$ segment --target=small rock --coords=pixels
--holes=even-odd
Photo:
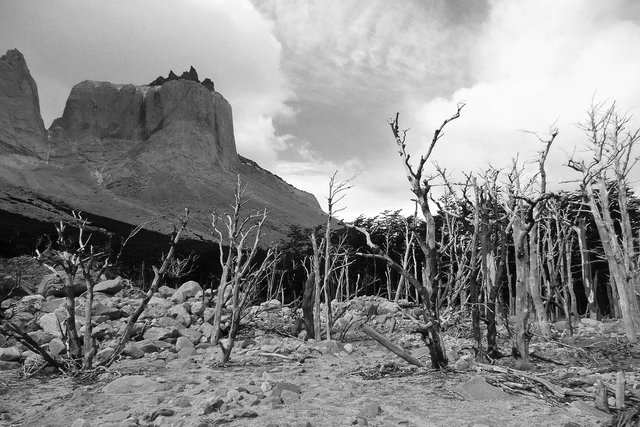
[[[278,396],[270,395],[272,396],[268,396],[261,400],[260,404],[262,405],[277,404],[282,404],[283,402],[282,398]]]
[[[280,395],[282,399],[285,404],[289,404],[300,400],[300,396],[298,393],[288,390],[282,390],[281,395]]]
[[[244,408],[239,408],[241,409],[236,409],[231,412],[230,414],[230,418],[238,419],[243,418],[254,418],[258,417],[258,415],[256,411],[250,409]]]
[[[94,358],[97,364],[100,365],[106,362],[113,354],[115,350],[113,348],[107,347],[106,347],[97,352],[97,353]]]
[[[0,361],[0,371],[5,371],[10,370],[19,369],[23,366],[18,362],[8,361]]]
[[[76,420],[72,423],[71,427],[92,427],[91,423],[88,421],[84,419],[81,418]]]
[[[367,426],[369,425],[367,419],[363,417],[359,416],[357,416],[351,423],[351,425],[356,425]]]
[[[369,404],[360,410],[358,415],[361,417],[366,418],[373,418],[378,415],[382,414],[382,409],[379,405],[378,403],[374,402]]]
[[[174,401],[175,405],[179,407],[192,407],[191,402],[187,397],[183,396],[181,396]]]
[[[139,348],[136,344],[130,343],[129,342],[123,350],[123,354],[134,359],[138,359],[144,357],[145,352]]]
[[[216,401],[206,403],[203,409],[203,415],[207,415],[212,413],[215,412],[219,412],[221,407],[224,403],[225,402],[221,399],[214,400]]]
[[[352,353],[354,349],[352,344],[348,343],[344,345],[344,349],[347,354],[351,354]]]
[[[0,361],[9,361],[13,362],[18,361],[22,358],[22,355],[20,351],[17,347],[13,346],[12,347],[2,348],[0,348]]]

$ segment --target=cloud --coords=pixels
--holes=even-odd
[[[618,100],[622,110],[636,108],[640,100],[640,81],[636,78],[640,59],[629,51],[640,44],[640,28],[637,14],[632,21],[622,11],[638,10],[630,7],[623,1],[593,3],[589,1],[561,2],[536,0],[515,2],[501,0],[493,2],[490,16],[478,38],[471,65],[476,81],[471,85],[457,90],[450,95],[415,105],[416,116],[410,118],[422,133],[432,132],[442,120],[453,113],[458,102],[467,102],[461,118],[447,128],[448,135],[442,140],[434,157],[442,164],[464,171],[483,169],[489,162],[498,167],[509,166],[511,158],[520,153],[522,159],[534,160],[541,146],[536,137],[521,130],[536,131],[542,138],[554,123],[561,131],[547,164],[550,180],[556,182],[576,176],[564,166],[577,145],[579,151],[586,140],[576,124],[583,121],[592,100]]]

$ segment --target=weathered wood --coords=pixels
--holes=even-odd
[[[616,409],[624,409],[626,405],[625,404],[625,375],[624,371],[619,371],[617,374],[616,388],[615,392],[616,404]]]
[[[607,393],[608,393],[607,387],[601,379],[596,382],[595,401],[595,408],[603,411],[608,413],[610,412]]]
[[[401,358],[411,364],[418,367],[426,367],[421,361],[414,357],[407,351],[393,343],[384,336],[376,331],[372,328],[366,325],[362,325],[361,330],[369,336],[374,339],[383,346]]]
[[[315,339],[314,318],[313,310],[314,306],[315,274],[313,269],[309,274],[304,286],[304,294],[302,303],[303,319],[307,336],[306,334],[307,339]]]
[[[489,372],[493,372],[516,375],[520,376],[538,383],[542,385],[550,391],[557,397],[562,398],[566,396],[567,392],[564,388],[555,385],[549,381],[532,374],[525,372],[520,370],[478,363],[478,367]]]

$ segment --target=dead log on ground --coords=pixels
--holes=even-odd
[[[369,336],[374,339],[383,346],[401,358],[411,364],[418,367],[425,367],[425,365],[418,359],[414,357],[407,351],[393,343],[381,334],[376,331],[372,328],[366,325],[362,325],[361,330]]]

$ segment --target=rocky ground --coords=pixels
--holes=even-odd
[[[502,358],[493,365],[476,364],[465,322],[448,328],[444,337],[451,368],[441,372],[410,366],[361,332],[356,325],[363,320],[429,366],[428,352],[405,315],[407,310],[379,297],[360,297],[345,306],[344,315],[337,321],[334,341],[307,341],[293,334],[294,311],[273,300],[254,307],[245,321],[230,363],[222,365],[220,349],[210,344],[212,313],[197,282],[187,282],[178,289],[161,288],[141,318],[135,338],[120,361],[108,368],[77,375],[61,374],[43,367],[41,359],[10,336],[0,335],[0,424],[20,426],[212,426],[225,424],[235,426],[329,426],[352,425],[391,426],[587,426],[612,424],[612,416],[594,408],[595,381],[602,380],[614,391],[617,371],[625,370],[628,411],[638,406],[640,348],[628,344],[617,321],[576,320],[574,336],[569,337],[563,321],[555,324],[556,340],[532,339],[532,352],[551,361],[534,360],[536,366],[526,375],[512,369],[513,358]],[[55,281],[44,274],[39,288],[47,297],[36,295],[7,299],[2,303],[3,315],[22,325],[49,352],[63,359],[65,350],[56,323],[63,318],[62,299],[56,296]],[[101,345],[95,361],[108,357],[127,316],[139,302],[139,294],[125,280],[117,279],[101,283],[94,307],[95,331]],[[500,328],[505,351],[511,348],[505,327]],[[77,297],[77,310],[84,311],[84,297]]]

